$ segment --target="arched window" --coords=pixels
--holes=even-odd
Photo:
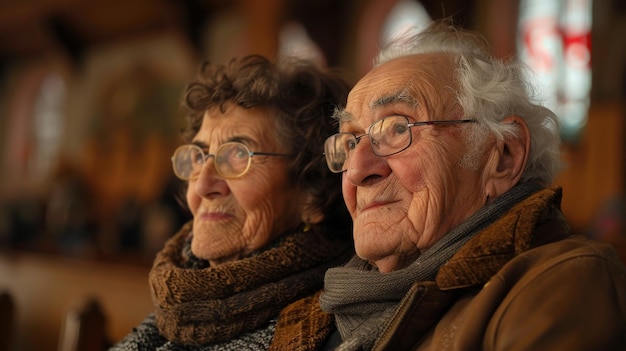
[[[371,69],[372,61],[378,52],[380,48],[399,35],[406,34],[407,31],[418,31],[428,25],[432,20],[425,9],[419,1],[411,0],[382,0],[368,2],[363,10],[359,20],[359,26],[357,32],[356,54],[354,58],[356,69],[355,73],[357,78],[362,76]]]
[[[54,168],[61,149],[65,122],[65,103],[66,87],[61,75],[55,72],[51,72],[43,80],[34,102],[33,121],[32,127],[34,150],[30,163],[31,174],[37,179],[47,177]]]
[[[46,180],[52,171],[60,151],[64,132],[65,116],[66,87],[62,74],[46,65],[35,65],[18,71],[10,85],[4,124],[6,128],[2,144],[3,158],[3,171],[1,175],[5,190],[10,190],[18,185],[28,188],[33,187]]]

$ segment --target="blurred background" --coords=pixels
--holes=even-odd
[[[536,71],[532,78],[542,99],[559,115],[563,124],[563,154],[568,167],[555,182],[564,188],[563,209],[575,232],[613,243],[624,256],[625,229],[624,186],[626,63],[626,2],[619,0],[134,0],[0,0],[0,289],[13,295],[14,313],[9,350],[63,350],[67,314],[90,297],[98,298],[105,310],[110,338],[118,340],[152,310],[146,275],[155,253],[189,216],[177,202],[180,184],[172,174],[169,157],[180,141],[178,132],[184,125],[179,103],[181,92],[201,61],[225,62],[232,57],[252,53],[275,57],[283,54],[298,55],[337,69],[352,84],[368,70],[378,47],[409,28],[419,28],[438,18],[451,17],[456,24],[479,31],[489,40],[494,54],[504,59],[518,54]]]

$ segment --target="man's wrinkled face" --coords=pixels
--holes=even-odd
[[[412,143],[406,150],[390,156],[381,157],[374,155],[368,136],[361,138],[347,162],[343,178],[343,195],[354,222],[354,241],[357,255],[375,265],[383,272],[400,269],[413,262],[421,252],[429,247],[485,204],[484,180],[480,171],[486,161],[486,153],[475,154],[472,167],[467,167],[467,143],[464,137],[464,128],[470,128],[470,124],[411,126]],[[442,54],[428,54],[411,56],[393,60],[374,69],[356,84],[349,96],[345,110],[340,112],[341,122],[340,131],[362,135],[367,133],[370,125],[386,117],[397,115],[406,116],[410,122],[464,119],[455,97],[456,86],[453,77],[452,57]]]

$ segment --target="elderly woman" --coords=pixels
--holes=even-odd
[[[187,182],[186,201],[193,217],[165,246],[156,258],[149,278],[156,311],[113,348],[117,350],[248,350],[288,349],[279,342],[288,342],[293,338],[287,332],[281,340],[274,340],[274,333],[283,330],[276,327],[280,311],[292,302],[321,291],[325,270],[346,263],[352,251],[350,218],[341,197],[340,176],[328,171],[322,153],[324,139],[337,128],[330,116],[338,106],[344,105],[349,88],[340,78],[303,62],[288,60],[275,64],[259,56],[249,56],[223,65],[203,65],[197,80],[188,85],[185,95],[189,126],[185,134],[187,143],[179,147],[172,156],[173,169],[176,175]],[[292,315],[286,313],[287,325]]]
[[[561,189],[552,185],[559,166],[559,133],[556,114],[532,101],[518,61],[503,62],[491,57],[482,40],[474,34],[458,30],[444,22],[436,23],[420,34],[387,48],[379,56],[377,65],[359,81],[350,92],[345,110],[339,111],[340,133],[327,138],[325,152],[330,170],[343,173],[343,196],[353,220],[356,256],[343,267],[329,269],[325,278],[325,289],[320,298],[322,309],[335,314],[338,332],[326,339],[325,349],[358,350],[626,350],[626,270],[611,247],[571,233],[560,209]]]

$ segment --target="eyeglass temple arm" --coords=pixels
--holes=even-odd
[[[460,120],[446,120],[430,121],[426,121],[411,123],[409,123],[409,126],[432,125],[443,124],[451,124],[470,123],[474,123],[478,121],[474,119],[462,119]]]

